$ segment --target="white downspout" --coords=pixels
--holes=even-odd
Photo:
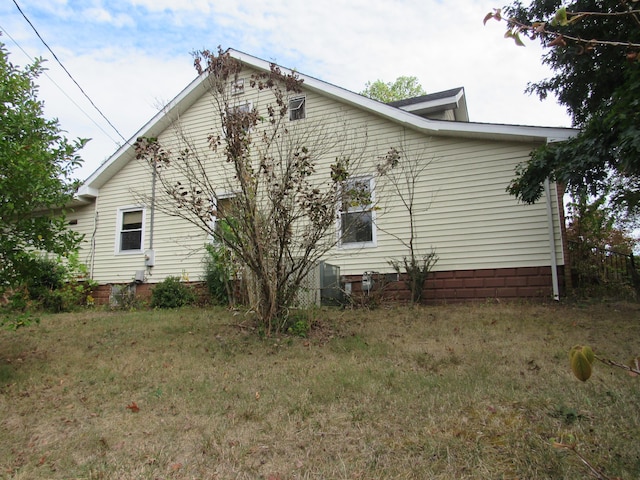
[[[157,167],[156,160],[154,157],[153,161],[152,182],[151,204],[150,219],[149,246],[149,250],[153,250],[154,233],[155,215],[156,190],[157,172]]]
[[[95,261],[96,253],[96,238],[98,226],[99,218],[99,196],[96,195],[94,204],[93,227],[90,242],[90,252],[88,257],[90,262],[89,269],[89,277],[92,281],[94,278]]]
[[[557,267],[555,235],[554,229],[552,209],[550,187],[549,179],[547,178],[544,182],[544,186],[546,201],[549,238],[550,249],[551,271],[552,277],[553,297],[557,302],[559,299],[559,288]]]

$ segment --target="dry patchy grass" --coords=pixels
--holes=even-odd
[[[220,309],[134,312],[130,313],[96,311],[43,317],[39,326],[0,333],[0,479],[377,479],[386,478],[419,479],[575,479],[587,476],[575,456],[552,448],[551,439],[576,440],[580,451],[610,476],[637,479],[640,469],[638,381],[622,372],[598,364],[591,380],[581,384],[569,371],[568,350],[575,343],[589,343],[598,354],[621,360],[640,353],[640,307],[628,304],[587,306],[475,304],[471,305],[350,311],[320,310],[314,313],[316,328],[310,338],[259,338],[242,315]]]

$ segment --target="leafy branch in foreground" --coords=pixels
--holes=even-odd
[[[569,355],[571,368],[576,378],[584,382],[589,379],[592,373],[593,361],[597,360],[606,365],[616,367],[625,370],[633,377],[640,375],[640,356],[633,358],[628,365],[595,355],[592,349],[588,346],[576,345],[570,351]]]
[[[635,376],[640,375],[640,357],[632,358],[628,365],[595,355],[590,347],[586,345],[575,345],[569,352],[569,362],[571,365],[571,370],[578,380],[585,382],[590,379],[593,368],[593,361],[597,360],[602,363],[611,367],[616,367],[627,371],[630,375]]]
[[[640,356],[631,360],[629,365],[624,364],[604,358],[596,356],[593,351],[589,346],[576,345],[569,351],[570,364],[573,374],[580,380],[584,382],[588,380],[592,373],[593,362],[597,360],[607,365],[619,368],[625,370],[633,377],[640,375]],[[588,459],[577,450],[576,443],[572,441],[568,443],[562,442],[558,442],[554,440],[553,445],[555,448],[568,450],[574,453],[586,467],[590,475],[599,480],[614,480],[595,467]]]
[[[528,6],[516,0],[510,5],[486,15],[485,22],[493,19],[507,24],[505,37],[513,39],[519,45],[524,45],[523,38],[539,41],[544,50],[541,62],[552,70],[552,77],[528,84],[527,93],[536,93],[542,101],[552,94],[561,105],[565,106],[579,132],[568,141],[548,143],[533,151],[529,160],[520,164],[507,191],[525,203],[536,203],[542,196],[547,179],[565,187],[574,198],[606,196],[611,206],[632,218],[640,212],[640,10],[634,7],[638,2],[611,0],[532,0]]]
[[[630,16],[640,28],[640,10],[631,9],[624,11],[592,12],[569,12],[566,7],[561,7],[556,12],[550,22],[542,21],[537,21],[529,23],[524,22],[514,17],[503,17],[501,9],[495,9],[487,14],[482,22],[486,25],[489,20],[505,21],[507,25],[507,30],[504,37],[513,39],[517,46],[525,46],[520,34],[533,41],[542,36],[552,37],[546,45],[547,47],[562,46],[567,46],[567,41],[574,42],[580,46],[579,53],[592,50],[597,45],[603,45],[619,47],[626,47],[630,49],[640,49],[640,44],[629,41],[623,41],[592,38],[586,38],[568,33],[563,33],[557,30],[558,27],[569,27],[582,20],[606,17],[615,17]],[[638,52],[630,51],[627,55],[627,59],[632,60],[639,59]]]

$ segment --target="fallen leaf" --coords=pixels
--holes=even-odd
[[[126,408],[130,410],[131,410],[132,413],[136,413],[140,410],[136,402],[131,402]]]

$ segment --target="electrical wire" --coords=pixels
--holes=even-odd
[[[60,86],[56,82],[47,72],[46,70],[41,71],[61,93],[74,105],[81,111],[86,118],[90,121],[115,144],[119,146],[119,142],[115,139],[98,123]],[[32,63],[36,60],[28,53],[25,50],[8,32],[1,24],[0,29],[23,53]]]
[[[35,33],[57,62],[86,98],[94,108],[119,136],[125,143],[129,143],[127,140],[109,120],[95,104],[86,92],[82,88],[71,74],[62,63],[57,56],[42,37],[38,31],[19,6],[17,0],[13,0],[13,2],[23,17],[31,27]]]

